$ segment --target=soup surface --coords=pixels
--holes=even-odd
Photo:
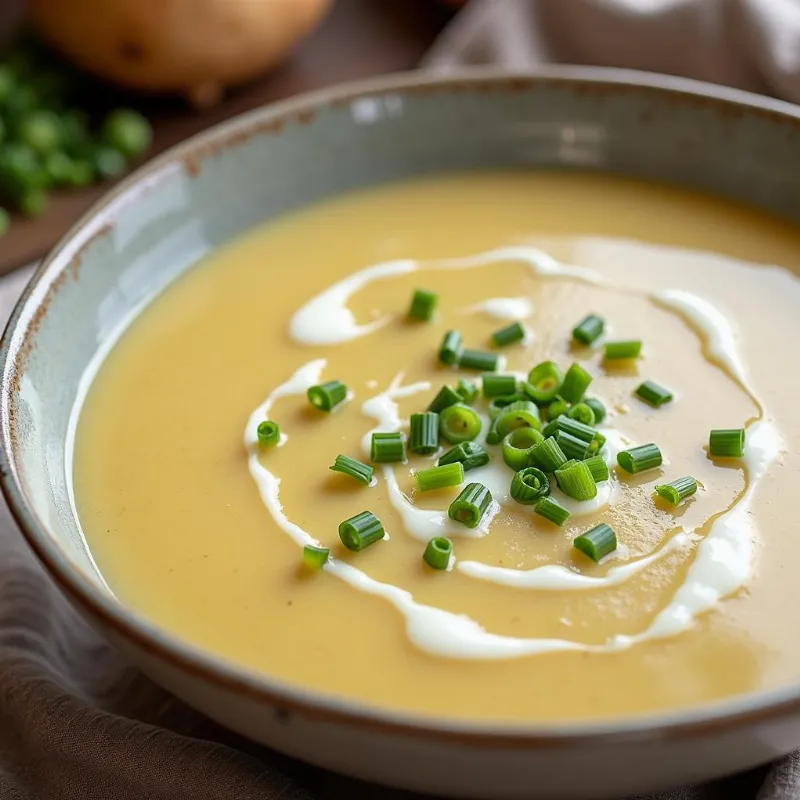
[[[795,229],[723,201],[602,175],[495,173],[439,176],[360,191],[270,222],[213,254],[160,295],[123,335],[99,371],[79,416],[73,479],[80,522],[101,573],[119,599],[196,646],[283,681],[395,709],[439,716],[541,721],[603,718],[686,707],[796,680],[800,675],[800,644],[787,613],[800,600],[796,494],[800,477],[795,346],[800,332],[800,237]],[[436,355],[447,330],[459,330],[465,346],[502,354],[501,373],[524,376],[538,362],[578,363],[594,378],[585,395],[601,399],[609,414],[600,426],[611,471],[593,499],[576,502],[554,486],[552,496],[573,515],[559,528],[508,496],[513,471],[503,464],[502,447],[486,445],[491,462],[466,473],[465,481],[486,484],[494,499],[477,529],[447,518],[448,506],[464,486],[420,493],[413,473],[436,463],[437,455],[409,455],[406,463],[378,464],[370,487],[328,469],[338,453],[369,463],[369,432],[406,430],[410,413],[424,411],[440,387],[481,373],[442,365]],[[357,553],[339,542],[338,523],[368,509],[381,520],[387,536]],[[614,527],[618,548],[596,565],[572,541],[601,521]],[[632,475],[616,465],[616,451],[649,442],[660,445],[662,466]],[[747,428],[744,458],[714,459],[707,452],[709,430]],[[337,379],[348,385],[348,399],[330,414],[316,410],[305,398],[309,385]],[[452,538],[455,553],[448,570],[433,570],[421,558],[427,541],[436,534]],[[675,507],[654,497],[654,487],[685,476],[695,477],[700,490]],[[407,319],[410,298],[418,286],[439,294],[438,312],[430,323]],[[572,328],[590,312],[605,319],[605,334],[591,347],[572,342]],[[603,360],[603,341],[642,340],[641,357],[620,363]],[[654,408],[633,394],[643,380],[653,380],[673,393],[673,400]],[[517,320],[527,329],[524,340],[492,351],[490,334]],[[331,558],[320,572],[301,566],[306,542],[331,548]],[[281,426],[280,446],[258,446],[255,428],[267,415]],[[483,418],[482,443],[488,428],[486,400],[474,404]]]

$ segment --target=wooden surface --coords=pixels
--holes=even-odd
[[[433,0],[335,0],[333,10],[314,33],[299,45],[292,57],[281,67],[260,81],[235,92],[213,110],[202,112],[192,111],[179,101],[152,100],[143,101],[119,94],[119,103],[138,105],[154,123],[155,145],[150,155],[158,153],[193,134],[227,118],[263,104],[311,89],[359,78],[414,68],[447,19],[448,14]],[[42,256],[83,212],[109,188],[109,183],[77,192],[53,194],[48,211],[39,219],[27,220],[15,217],[10,232],[0,240],[0,273],[4,273]]]

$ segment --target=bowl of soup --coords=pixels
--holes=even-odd
[[[446,77],[406,75],[326,91],[246,114],[182,144],[133,175],[83,218],[42,264],[13,314],[2,348],[2,487],[24,536],[69,600],[145,673],[195,707],[240,733],[309,763],[387,785],[458,797],[531,798],[617,797],[707,778],[768,761],[800,745],[800,650],[790,611],[799,601],[795,495],[800,466],[796,386],[800,251],[799,115],[780,102],[680,80],[602,70],[557,69],[529,76],[479,70]]]

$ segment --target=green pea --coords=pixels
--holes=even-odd
[[[110,179],[118,177],[126,171],[127,167],[127,160],[123,154],[118,150],[108,147],[98,147],[93,156],[92,162],[97,175],[103,179]]]
[[[132,158],[141,155],[150,147],[152,140],[152,129],[147,119],[137,112],[130,109],[119,109],[110,113],[104,121],[102,131],[102,140],[108,146],[117,150],[125,156]]]
[[[10,215],[4,208],[0,207],[0,236],[4,235],[8,230],[10,226]]]
[[[29,188],[20,195],[17,204],[20,212],[26,216],[31,217],[39,216],[44,212],[47,202],[47,196],[45,191],[40,188]]]
[[[8,144],[0,150],[0,185],[13,200],[18,198],[29,189],[44,188],[48,182],[48,177],[41,165],[37,156],[30,148],[15,143]]]
[[[40,109],[26,114],[19,122],[17,132],[20,142],[29,147],[35,152],[43,154],[57,149],[61,143],[61,128],[58,116],[50,110]]]
[[[94,183],[95,177],[95,173],[94,168],[91,162],[85,159],[75,159],[72,163],[72,168],[68,179],[65,185],[74,188],[81,188],[89,186]]]
[[[48,177],[50,185],[70,185],[71,179],[74,169],[74,162],[67,154],[60,150],[56,150],[46,155],[43,164],[43,168]]]
[[[79,155],[89,140],[88,120],[84,112],[77,110],[70,110],[61,116],[62,139],[64,146],[70,155]]]

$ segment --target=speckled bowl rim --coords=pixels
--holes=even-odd
[[[614,745],[632,741],[714,737],[734,729],[800,713],[800,684],[747,694],[674,712],[582,722],[536,724],[418,716],[294,685],[239,666],[189,645],[128,609],[100,589],[67,555],[27,501],[18,476],[11,422],[11,392],[25,368],[27,334],[35,334],[36,322],[58,287],[58,277],[80,259],[81,251],[97,237],[106,235],[114,214],[152,183],[170,179],[170,170],[177,165],[191,170],[208,155],[237,144],[253,134],[279,129],[283,121],[312,121],[317,108],[345,103],[357,98],[394,91],[412,94],[439,91],[520,91],[539,85],[576,86],[594,93],[648,92],[681,102],[708,106],[729,114],[764,116],[800,129],[800,107],[758,95],[686,79],[620,69],[559,66],[520,72],[491,67],[467,68],[441,73],[409,72],[364,80],[309,93],[248,112],[215,126],[174,147],[131,174],[87,211],[40,264],[14,309],[0,343],[0,486],[13,516],[32,550],[64,593],[88,615],[150,654],[208,683],[272,707],[311,719],[370,729],[389,734],[410,735],[489,748],[561,748],[593,744]]]

